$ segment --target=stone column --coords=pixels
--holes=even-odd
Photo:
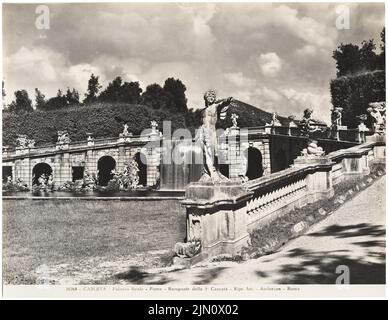
[[[157,124],[153,122],[151,124],[152,128],[150,136],[150,141],[147,146],[147,186],[151,187],[156,185],[158,181],[160,173],[159,174],[160,158],[160,153],[161,141],[162,137],[159,131],[156,128]]]
[[[228,149],[229,171],[229,179],[233,181],[234,180],[239,180],[239,176],[241,175],[241,161],[240,138],[240,128],[238,127],[231,127],[227,138],[228,140]]]
[[[125,147],[124,145],[120,145],[118,149],[118,157],[117,161],[116,170],[120,172],[124,170],[125,158]]]
[[[54,184],[56,188],[62,185],[65,181],[62,179],[61,170],[62,155],[60,154],[55,154],[54,159],[53,168],[53,176]]]
[[[263,168],[264,170],[263,175],[267,175],[271,174],[271,157],[270,150],[269,139],[265,139],[267,140],[263,141],[263,149],[264,151],[262,155],[263,167],[265,164],[265,168]]]
[[[72,179],[72,174],[70,158],[70,154],[67,152],[66,152],[62,154],[62,159],[60,167],[60,174],[62,183],[66,181],[71,181]]]

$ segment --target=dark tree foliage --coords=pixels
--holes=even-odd
[[[381,42],[380,46],[382,50],[381,54],[376,53],[376,46],[373,39],[361,42],[361,48],[357,45],[349,43],[350,44],[341,44],[333,53],[333,57],[336,61],[337,73],[337,77],[348,76],[365,72],[377,70],[385,70],[385,29],[382,30],[381,37]]]
[[[385,101],[385,71],[373,71],[349,77],[342,77],[332,80],[330,86],[333,107],[342,107],[344,110],[342,114],[342,123],[350,128],[355,128],[357,125],[356,116],[363,114],[367,114],[366,110],[370,102]]]
[[[78,91],[73,88],[71,91],[69,88],[68,88],[65,96],[67,105],[78,105],[80,103],[79,100],[79,95]]]
[[[19,113],[33,112],[32,102],[29,98],[28,94],[26,90],[19,90],[15,92],[15,100],[11,102],[9,106],[9,110],[10,112]]]
[[[35,88],[35,95],[36,109],[39,110],[45,110],[46,106],[46,104],[45,95],[37,88]]]
[[[28,134],[29,137],[35,139],[38,146],[44,143],[54,143],[57,138],[57,130],[68,130],[72,141],[80,141],[86,139],[86,132],[92,132],[95,138],[116,137],[122,132],[124,123],[128,123],[129,131],[135,134],[140,134],[142,130],[150,128],[150,120],[156,120],[162,130],[162,123],[165,119],[171,121],[173,130],[185,127],[184,116],[178,113],[173,114],[160,110],[154,110],[148,107],[141,105],[136,105],[104,103],[98,103],[84,107],[74,107],[62,108],[50,111],[36,111],[27,115],[22,114],[18,115],[11,113],[3,114],[3,143],[6,145],[15,145],[17,134]]]
[[[110,82],[106,89],[99,94],[98,100],[102,102],[118,102],[135,104],[139,103],[140,99],[140,95],[142,91],[138,82],[123,82],[121,77],[117,77],[111,82]]]
[[[65,108],[66,107],[68,106],[68,101],[65,94],[64,96],[62,92],[60,89],[59,89],[56,97],[53,97],[47,100],[47,101],[45,104],[43,109],[40,110],[45,111],[47,111]]]
[[[337,70],[337,79],[332,80],[330,84],[332,103],[334,107],[342,107],[344,110],[342,117],[342,124],[354,129],[358,124],[356,116],[367,113],[366,110],[369,103],[376,102],[385,101],[385,27],[381,33],[381,53],[375,53],[376,46],[373,40],[363,41],[360,47],[353,44],[341,44],[333,54],[333,58],[336,60]]]
[[[4,86],[4,81],[2,81],[2,93],[3,107],[4,112],[5,110],[5,100],[6,94]]]
[[[185,94],[186,88],[186,86],[180,81],[182,80],[172,78],[168,78],[165,82],[163,88],[166,93],[170,93],[172,97],[176,111],[186,113],[188,109],[187,106],[187,99]]]
[[[381,42],[380,46],[381,52],[379,56],[378,57],[378,69],[383,70],[385,70],[385,27],[384,27],[380,35],[381,37]]]
[[[145,91],[142,95],[142,103],[154,109],[169,110],[176,110],[175,102],[174,101],[174,97],[171,93],[166,91],[158,84],[152,84],[147,87]]]
[[[99,90],[100,90],[102,86],[99,83],[99,77],[94,75],[95,74],[91,74],[91,76],[89,80],[88,79],[88,84],[87,93],[85,94],[85,98],[83,102],[86,104],[92,103],[96,101],[98,96]]]

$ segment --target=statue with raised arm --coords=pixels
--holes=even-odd
[[[369,108],[368,106],[367,111],[370,115],[372,119],[373,125],[373,130],[376,131],[384,130],[386,125],[385,122],[386,122],[386,118],[385,113],[386,109],[385,102],[371,102],[373,103],[369,103]]]
[[[216,94],[214,90],[209,90],[204,94],[205,106],[202,110],[202,124],[197,133],[197,137],[202,147],[204,158],[204,170],[203,175],[200,181],[212,180],[213,181],[226,181],[228,179],[220,173],[216,165],[218,154],[218,144],[216,132],[216,124],[218,117],[222,120],[226,118],[226,113],[233,99],[232,97],[227,98],[225,99],[217,100]]]

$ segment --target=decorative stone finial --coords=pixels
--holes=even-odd
[[[231,115],[231,119],[233,127],[233,128],[237,128],[238,127],[237,123],[237,119],[240,117],[235,113],[232,113]]]

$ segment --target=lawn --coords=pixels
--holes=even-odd
[[[166,251],[170,252],[167,256],[172,256],[171,251],[176,241],[183,241],[185,234],[185,219],[184,212],[177,200],[149,201],[134,201],[62,200],[3,200],[3,275],[4,283],[15,284],[34,284],[36,277],[35,271],[40,265],[61,264],[76,264],[85,259],[97,258],[108,261],[124,256],[131,256],[150,251],[163,252],[164,257],[158,257],[161,263],[166,263]]]

